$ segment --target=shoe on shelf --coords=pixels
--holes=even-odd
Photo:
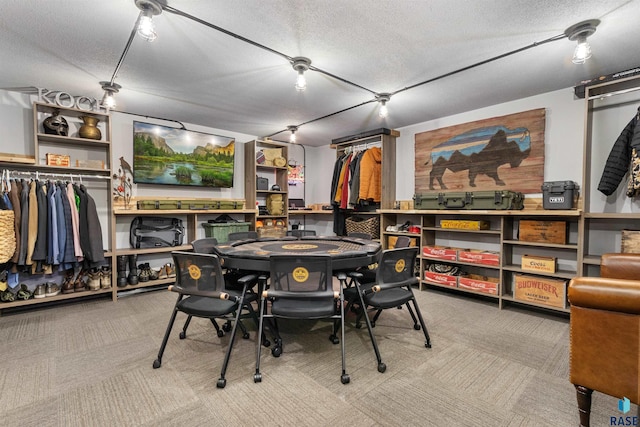
[[[157,280],[159,277],[159,272],[152,268],[151,268],[149,264],[146,264],[148,269],[149,275],[149,279],[152,280]]]
[[[66,271],[66,274],[62,284],[62,293],[64,294],[73,293],[74,291],[74,269],[70,269]]]
[[[35,289],[33,296],[35,299],[39,299],[47,297],[46,296],[46,285],[44,284],[38,284]]]
[[[97,269],[91,269],[88,273],[88,279],[86,283],[88,290],[95,291],[100,289],[100,284],[101,274],[100,270],[96,268]]]
[[[74,292],[81,292],[86,290],[86,280],[87,280],[85,271],[83,268],[78,274],[74,282]]]
[[[390,225],[386,227],[386,231],[389,232],[397,232],[398,230],[398,225]]]
[[[138,278],[139,282],[145,282],[149,281],[149,264],[144,263],[139,265],[138,266]]]
[[[45,296],[48,297],[55,296],[59,294],[60,294],[60,288],[58,284],[54,282],[47,282],[45,285]]]
[[[101,271],[100,284],[100,288],[105,289],[111,288],[112,279],[111,274],[111,268],[108,266],[102,266]]]
[[[168,278],[175,278],[176,276],[175,268],[174,267],[172,263],[167,263],[166,265],[165,263],[165,268],[167,275]]]
[[[28,288],[26,284],[20,284],[20,288],[17,292],[16,294],[16,298],[22,300],[26,300],[30,299],[33,295],[33,294]]]
[[[168,278],[167,274],[166,265],[163,265],[159,270],[157,274],[157,278],[160,280],[163,280]]]
[[[5,302],[13,302],[15,299],[15,294],[8,288],[0,293],[0,301]]]

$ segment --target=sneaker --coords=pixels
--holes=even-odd
[[[47,282],[45,285],[45,295],[46,297],[55,296],[59,294],[60,294],[60,288],[58,284],[54,282]]]
[[[88,279],[86,283],[87,289],[93,291],[99,290],[100,288],[100,282],[101,274],[100,270],[96,269],[93,269],[88,272]]]
[[[15,295],[11,290],[7,289],[0,293],[0,300],[3,302],[11,302],[15,300]]]
[[[159,277],[159,272],[154,269],[152,269],[147,263],[147,266],[149,270],[149,279],[152,280],[157,280]]]
[[[30,299],[33,295],[33,294],[28,288],[26,284],[21,284],[19,289],[16,294],[16,298],[20,300],[26,300]]]
[[[101,289],[106,289],[111,288],[111,268],[108,266],[102,266],[101,272],[100,285]]]
[[[46,285],[44,284],[38,284],[36,287],[34,292],[33,297],[37,299],[44,298],[46,297]]]

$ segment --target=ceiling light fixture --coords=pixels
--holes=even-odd
[[[311,60],[305,57],[296,57],[292,59],[292,67],[298,74],[295,86],[298,91],[304,91],[306,88],[306,79],[304,73],[310,68]]]
[[[298,129],[298,126],[293,125],[289,125],[288,127],[287,125],[287,130],[291,132],[290,138],[290,142],[292,143],[296,143],[296,134],[295,134]]]
[[[114,96],[115,93],[118,93],[121,88],[121,85],[112,82],[102,81],[99,83],[104,91],[104,95],[101,102],[103,106],[107,111],[114,108],[116,106],[116,102]]]
[[[587,41],[587,37],[591,36],[596,31],[596,27],[599,25],[600,21],[596,19],[592,20],[587,20],[574,25],[566,29],[564,33],[569,40],[577,42],[572,61],[575,64],[584,64],[591,56],[591,49],[589,44]]]
[[[380,93],[376,95],[376,99],[380,104],[379,112],[379,116],[382,118],[386,118],[388,115],[388,108],[386,105],[387,102],[389,102],[391,95],[388,93]]]
[[[154,15],[159,15],[162,11],[161,5],[155,0],[134,0],[136,5],[141,10],[137,30],[138,35],[146,41],[152,42],[157,38],[157,34],[155,30],[155,26],[152,19]]]

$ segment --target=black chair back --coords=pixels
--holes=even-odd
[[[199,253],[210,254],[214,253],[213,248],[218,245],[217,239],[212,237],[203,238],[194,240],[191,243],[194,252]]]

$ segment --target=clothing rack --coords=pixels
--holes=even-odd
[[[360,141],[357,145],[352,142],[348,143],[343,143],[343,146],[337,146],[337,150],[348,154],[353,151],[360,151],[365,150],[369,148],[376,147],[382,147],[382,141],[376,137],[373,141],[368,141],[364,142]]]
[[[18,176],[35,177],[37,180],[41,177],[46,177],[69,178],[73,182],[73,178],[86,179],[111,179],[111,176],[101,175],[84,174],[62,173],[49,172],[31,171],[19,171],[5,170],[9,177]]]

